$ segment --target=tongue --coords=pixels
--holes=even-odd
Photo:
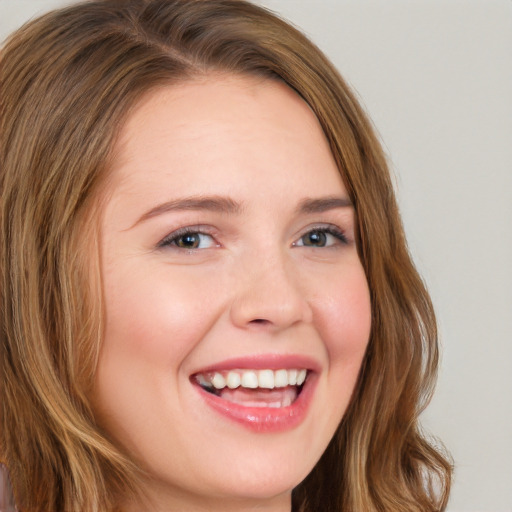
[[[219,396],[225,400],[239,404],[248,407],[285,407],[291,405],[297,397],[298,392],[296,386],[288,386],[288,387],[276,389],[263,389],[259,388],[255,389],[239,388],[234,389],[224,388],[221,392]]]

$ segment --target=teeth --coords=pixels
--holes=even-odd
[[[196,379],[199,384],[205,388],[221,390],[227,387],[231,389],[235,389],[239,387],[251,389],[261,388],[268,389],[283,388],[289,386],[300,386],[305,382],[307,375],[307,369],[282,369],[276,370],[264,369],[259,371],[253,370],[234,370],[222,373],[218,372],[202,374],[196,375]]]
[[[226,381],[227,382],[227,386],[231,389],[235,389],[241,385],[241,379],[240,375],[236,372],[229,372]]]
[[[275,385],[274,372],[271,370],[260,370],[259,373],[258,377],[259,387],[262,388],[269,389],[273,389]]]
[[[297,385],[302,385],[304,382],[306,378],[307,372],[305,369],[301,369],[298,373],[297,378]]]
[[[291,385],[296,385],[297,383],[297,375],[298,371],[296,370],[290,370],[286,373],[288,373],[288,384]]]
[[[198,383],[203,387],[211,388],[212,386],[211,382],[210,382],[206,379],[204,375],[200,374],[199,373],[196,377]]]
[[[258,387],[258,378],[257,374],[253,371],[246,371],[242,373],[241,382],[241,386],[247,388],[254,389]]]
[[[214,373],[213,378],[212,377],[211,382],[216,389],[222,389],[227,386],[226,385],[226,381],[222,374],[218,373]]]
[[[266,403],[263,403],[259,406],[263,407],[278,408],[287,407],[291,405],[293,400],[289,397],[285,397],[282,401]]]
[[[281,369],[283,370],[278,370],[274,372],[274,386],[278,388],[282,387],[286,387],[289,383],[287,370]]]

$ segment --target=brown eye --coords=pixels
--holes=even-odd
[[[175,245],[180,248],[189,249],[194,249],[200,246],[200,235],[197,233],[187,233],[175,239]]]
[[[202,233],[195,230],[179,230],[167,236],[159,245],[159,247],[166,247],[187,250],[206,249],[216,246],[215,241],[213,237],[206,233]]]
[[[298,239],[293,245],[297,247],[324,248],[348,243],[346,236],[340,229],[334,226],[328,226],[324,228],[313,229],[307,232]]]
[[[311,231],[302,237],[303,243],[304,246],[315,247],[325,247],[327,243],[327,235],[324,231],[314,230],[316,231]]]

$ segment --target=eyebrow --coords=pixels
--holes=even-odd
[[[149,219],[162,214],[174,211],[199,210],[203,210],[222,213],[233,213],[237,214],[241,213],[243,209],[241,204],[228,197],[218,196],[194,196],[192,197],[182,198],[165,202],[151,209],[142,215],[136,222],[134,226]]]
[[[320,213],[334,209],[352,207],[352,203],[349,198],[346,197],[331,196],[327,197],[314,199],[305,199],[298,204],[297,211],[299,213],[307,214],[316,213]]]
[[[242,204],[228,197],[222,196],[193,196],[173,200],[160,204],[143,214],[135,223],[132,227],[134,227],[140,223],[159,215],[174,211],[199,210],[203,210],[227,214],[240,214],[244,209]],[[319,213],[334,209],[352,207],[352,203],[347,197],[329,196],[331,197],[318,198],[314,199],[308,198],[301,201],[295,211],[300,214],[306,214]]]

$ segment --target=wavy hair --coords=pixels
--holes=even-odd
[[[328,448],[307,478],[292,493],[293,512],[432,512],[445,510],[450,485],[451,465],[445,454],[419,429],[418,418],[433,392],[438,360],[436,323],[430,299],[409,255],[384,154],[372,126],[352,92],[325,56],[300,32],[265,9],[240,0],[94,0],[55,11],[25,25],[7,40],[0,59],[0,184],[1,276],[0,457],[9,468],[13,487],[21,511],[102,512],[115,509],[118,497],[137,487],[138,466],[97,428],[88,398],[101,344],[102,310],[97,228],[98,194],[113,158],[112,147],[124,120],[139,98],[153,88],[218,72],[255,75],[284,81],[308,103],[322,126],[356,212],[358,226],[357,245],[371,291],[372,317],[371,337],[351,403]]]

